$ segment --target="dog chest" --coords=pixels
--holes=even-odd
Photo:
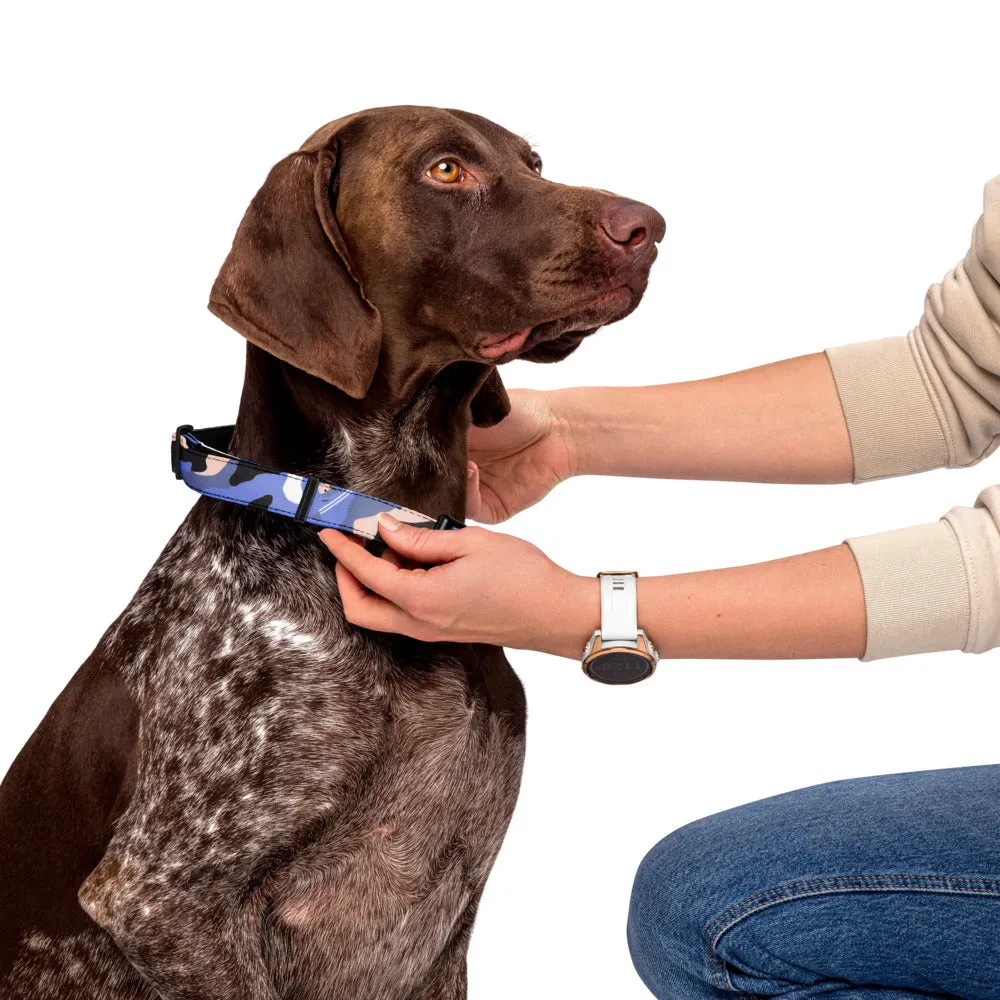
[[[167,554],[106,641],[136,694],[141,710],[136,788],[104,860],[85,892],[88,911],[114,934],[164,913],[183,912],[188,884],[239,893],[261,912],[269,967],[288,997],[409,996],[465,935],[514,808],[523,757],[524,695],[501,650],[470,646],[429,646],[360,632],[344,623],[328,567],[310,562],[312,554],[266,563],[253,553],[236,558],[183,537]]]
[[[448,953],[450,945],[470,927],[481,891],[498,851],[514,807],[523,759],[523,735],[520,720],[494,711],[485,695],[469,686],[468,665],[448,656],[410,671],[400,664],[388,684],[390,709],[383,752],[366,777],[353,804],[331,820],[321,834],[269,880],[265,890],[270,898],[267,921],[272,936],[275,978],[295,997],[407,996]]]

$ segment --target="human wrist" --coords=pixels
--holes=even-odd
[[[566,478],[600,473],[594,467],[594,449],[590,446],[593,439],[592,429],[594,422],[592,412],[593,391],[581,387],[549,391],[546,395],[551,419],[551,432],[562,444],[566,457]]]
[[[579,659],[588,639],[600,625],[600,590],[597,578],[577,575],[560,568],[558,576],[544,587],[545,599],[537,605],[541,613],[535,617],[533,633],[523,645],[556,656]]]
[[[572,475],[628,476],[633,477],[667,475],[663,443],[672,418],[668,407],[672,386],[581,387],[553,392],[551,402],[569,458]]]
[[[547,587],[545,592],[551,596],[543,610],[537,641],[531,647],[550,654],[580,660],[593,633],[602,627],[601,604],[601,584],[599,576],[582,576],[559,570],[564,575],[557,585]],[[668,598],[672,602],[675,597],[676,578],[657,577],[644,580],[640,577],[637,581],[638,624],[662,654],[656,638],[662,635],[665,642],[667,638],[662,629],[655,627],[657,615]],[[652,621],[656,635],[650,635],[644,617],[643,597],[649,605],[646,609],[647,617]]]

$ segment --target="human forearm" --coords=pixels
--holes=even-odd
[[[548,398],[571,455],[571,474],[791,483],[831,483],[851,481],[853,474],[851,446],[841,405],[828,361],[824,354],[814,354],[708,379],[639,388],[577,388],[548,393]]]
[[[474,527],[455,532],[438,532],[402,524],[382,514],[379,530],[389,546],[410,565],[400,566],[375,556],[331,528],[319,536],[339,561],[338,578],[344,609],[350,621],[369,629],[403,633],[425,641],[475,642],[531,649],[579,660],[585,643],[600,623],[599,583],[596,577],[577,576],[556,565],[530,543],[509,535]],[[640,622],[665,658],[791,658],[860,656],[865,649],[865,606],[860,577],[851,551],[844,545],[755,565],[639,580],[638,603]]]
[[[640,621],[663,657],[729,659],[861,657],[867,640],[865,602],[857,565],[847,544],[830,548],[753,565],[667,576],[640,578],[637,590]],[[571,658],[580,657],[585,641],[600,624],[599,582],[594,578],[577,577],[558,595],[559,607],[549,619],[550,625],[530,643],[531,647]]]
[[[980,652],[1000,646],[1000,488],[984,490],[974,507],[954,508],[941,521],[848,540],[845,544],[773,561],[725,569],[639,579],[639,620],[664,657],[728,659],[862,657],[866,660],[946,649]],[[577,660],[600,620],[599,584],[595,577],[576,575],[557,565],[531,544],[513,536],[474,527],[455,532],[437,532],[404,524],[382,515],[381,535],[407,566],[378,558],[331,528],[319,535],[337,558],[341,597],[348,620],[369,629],[402,633],[426,641],[474,642],[537,650]]]
[[[850,539],[840,546],[754,565],[673,576],[640,578],[638,590],[640,621],[664,656],[692,658],[788,658],[858,656],[866,660],[953,649],[982,653],[1000,647],[1000,485],[983,490],[973,507],[955,507],[938,521]],[[539,648],[571,657],[579,656],[580,636],[589,637],[599,621],[599,587],[593,578],[572,577],[572,583],[561,590],[559,614],[544,619],[557,621],[555,633],[538,633]]]

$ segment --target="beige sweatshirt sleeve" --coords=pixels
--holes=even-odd
[[[985,185],[983,214],[973,230],[972,245],[965,259],[927,293],[923,318],[908,335],[827,349],[848,427],[855,462],[855,482],[909,474],[937,467],[973,466],[1000,446],[1000,175]],[[868,639],[863,660],[945,649],[981,652],[1000,646],[1000,485],[983,491],[973,508],[955,508],[938,522],[849,540],[861,573],[867,609]]]

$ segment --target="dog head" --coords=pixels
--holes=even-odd
[[[417,107],[392,107],[366,111],[323,125],[298,150],[275,165],[246,212],[210,296],[209,308],[252,342],[285,361],[328,382],[356,400],[366,396],[378,372],[389,393],[399,396],[423,374],[436,373],[457,361],[476,362],[486,376],[471,409],[476,423],[493,423],[507,412],[506,396],[492,366],[518,357],[549,362],[566,356],[591,332],[630,313],[641,299],[666,224],[654,208],[599,190],[558,184],[543,177],[540,159],[527,142],[484,118],[462,111]]]

